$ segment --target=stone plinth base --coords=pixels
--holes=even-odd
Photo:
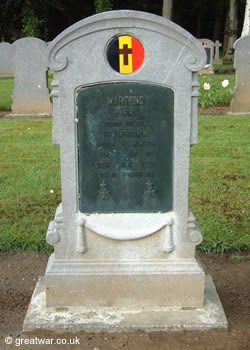
[[[89,309],[95,308],[97,305],[102,308],[112,307],[130,309],[141,305],[141,307],[173,307],[198,308],[203,306],[204,302],[204,296],[205,274],[201,265],[195,259],[188,261],[165,261],[162,259],[141,262],[137,261],[96,261],[72,261],[71,263],[63,260],[56,260],[53,253],[49,259],[45,276],[46,292],[46,307],[79,307],[84,306]]]
[[[25,318],[23,328],[24,332],[28,332],[42,330],[78,331],[82,330],[90,332],[99,332],[103,331],[110,332],[130,332],[138,330],[149,332],[162,331],[193,330],[206,330],[214,328],[227,328],[228,324],[220,301],[213,282],[210,276],[207,276],[205,286],[205,300],[204,307],[193,309],[185,309],[173,307],[164,308],[160,307],[134,308],[129,309],[123,308],[111,308],[113,307],[87,309],[83,307],[46,307],[45,300],[45,288],[44,279],[40,277],[34,292]]]
[[[249,98],[250,88],[247,92],[247,94],[243,92],[241,97],[239,93],[234,95],[232,100],[230,108],[231,108],[231,114],[250,114],[250,105]]]
[[[207,65],[209,66],[206,66],[201,70],[198,72],[198,75],[211,75],[215,74],[214,69],[212,65]]]

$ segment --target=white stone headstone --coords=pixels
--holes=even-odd
[[[12,66],[13,52],[12,47],[10,43],[2,42],[0,42],[0,75],[13,75]]]
[[[51,114],[51,105],[48,87],[47,76],[47,72],[48,68],[47,63],[47,43],[37,38],[23,38],[15,41],[12,45],[13,58],[12,63],[15,85],[13,95],[12,114]]]
[[[216,42],[214,44],[215,52],[213,62],[215,64],[222,64],[222,59],[220,57],[220,48],[222,45],[217,39]]]
[[[44,281],[39,282],[33,297],[24,325],[24,329],[47,328],[79,328],[91,331],[104,330],[115,331],[139,329],[143,330],[192,329],[197,328],[226,327],[227,323],[212,281],[206,277],[202,266],[196,255],[196,246],[202,242],[202,236],[188,203],[190,146],[197,143],[198,99],[198,81],[196,72],[205,65],[205,50],[194,37],[179,26],[164,18],[143,12],[129,11],[112,11],[93,16],[76,23],[58,36],[49,44],[49,66],[54,71],[53,92],[53,142],[60,145],[62,190],[62,203],[58,208],[47,232],[47,241],[54,246],[54,251],[49,260]],[[58,307],[68,309],[59,315]]]
[[[235,42],[234,47],[235,51],[234,56],[235,57],[234,61],[234,65],[236,73],[235,87],[233,92],[233,96],[231,104],[231,113],[250,113],[250,53],[250,36],[244,36],[240,38]]]

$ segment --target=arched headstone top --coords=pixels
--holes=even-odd
[[[47,60],[47,49],[48,47],[46,42],[40,39],[32,37],[27,37],[16,40],[11,46],[12,48],[12,69],[14,74],[15,86],[13,96],[12,112],[15,114],[47,114],[51,113],[51,104],[49,94],[47,79],[47,73],[48,69]]]
[[[67,65],[68,57],[62,54],[61,55],[61,50],[72,42],[81,38],[100,31],[110,31],[115,28],[117,35],[127,33],[131,33],[131,31],[143,29],[145,31],[150,31],[180,43],[182,52],[178,52],[179,55],[183,54],[186,55],[183,50],[187,49],[190,51],[186,57],[185,65],[188,70],[195,71],[201,70],[205,63],[205,56],[203,48],[201,48],[197,40],[188,32],[176,24],[165,18],[144,12],[125,10],[119,11],[111,11],[98,14],[82,20],[76,23],[64,31],[53,40],[49,45],[49,65],[52,70],[57,71],[63,70]]]
[[[234,49],[237,49],[243,47],[243,49],[246,45],[249,46],[250,39],[249,41],[250,36],[248,35],[246,36],[244,36],[236,40],[233,46]]]

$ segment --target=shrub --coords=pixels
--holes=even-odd
[[[232,92],[234,85],[234,81],[235,79],[233,75],[229,76],[221,75],[219,76],[200,76],[199,79],[200,84],[199,91],[200,94],[199,99],[199,105],[202,107],[214,106],[218,104],[230,104],[232,97]]]

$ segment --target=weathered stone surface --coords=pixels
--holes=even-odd
[[[234,65],[236,72],[236,84],[233,93],[233,98],[231,104],[231,113],[250,113],[250,98],[249,100],[250,92],[250,36],[244,36],[236,41],[234,45],[235,52],[235,56]]]
[[[58,36],[49,45],[49,66],[54,71],[53,92],[53,142],[61,147],[62,203],[57,210],[54,221],[49,225],[47,241],[54,246],[54,252],[49,259],[45,277],[46,294],[42,308],[45,313],[53,308],[70,307],[65,317],[70,317],[72,307],[92,309],[124,310],[125,314],[113,313],[114,317],[126,319],[125,326],[117,324],[118,328],[154,329],[158,327],[157,315],[162,317],[161,329],[169,329],[172,319],[168,326],[164,322],[165,308],[197,308],[202,311],[204,304],[205,273],[195,253],[196,245],[202,241],[202,235],[188,204],[188,193],[190,146],[197,143],[197,118],[198,82],[196,72],[205,66],[205,52],[200,43],[191,35],[169,20],[150,14],[133,11],[114,11],[96,15],[76,23]],[[143,46],[137,69],[133,65],[133,49],[129,40]],[[141,183],[122,179],[125,174],[136,175],[142,179],[150,173],[145,189],[141,190]],[[191,314],[181,313],[178,321],[181,328]],[[111,201],[113,197],[126,200],[119,211],[118,201],[111,204],[103,201]],[[156,200],[155,195],[162,197],[164,204],[167,196],[171,205],[160,205]],[[141,311],[132,319],[126,317],[131,309]],[[108,318],[101,313],[104,318],[100,328],[109,328]],[[28,313],[29,325],[37,313]],[[149,206],[142,206],[142,198],[151,201]],[[98,323],[95,319],[90,328],[98,330]],[[151,89],[152,94],[141,91],[143,87]],[[144,307],[155,311],[147,313],[141,312]],[[142,325],[136,321],[137,316],[144,318]],[[114,186],[114,178],[118,178],[120,186]],[[59,323],[55,322],[49,326],[56,329]],[[111,42],[113,51],[107,53]],[[84,320],[80,327],[88,327]],[[88,196],[89,202],[86,206],[84,202]],[[163,170],[164,178],[158,176]],[[136,212],[136,206],[143,209]],[[96,200],[103,205],[98,207]],[[152,144],[156,144],[156,153]]]
[[[2,42],[0,42],[0,75],[13,75],[12,66],[12,62],[13,56],[12,47],[10,43]]]
[[[46,286],[43,279],[40,279],[33,294],[24,324],[24,332],[29,332],[41,330],[45,330],[50,331],[55,329],[72,332],[72,331],[83,330],[89,332],[131,332],[138,330],[147,332],[166,331],[193,330],[208,330],[214,328],[227,328],[228,324],[220,301],[211,277],[207,275],[205,286],[205,298],[204,306],[196,309],[183,309],[177,306],[173,307],[164,307],[160,308],[156,306],[146,307],[107,308],[103,307],[88,308],[83,306],[81,307],[52,307],[46,308],[45,291]]]
[[[212,65],[207,65],[197,73],[199,74],[197,75],[211,75],[215,74],[214,69]]]
[[[12,62],[15,84],[13,95],[12,113],[17,114],[51,114],[51,105],[47,83],[47,44],[42,40],[35,38],[23,38],[17,40],[12,44],[13,58]]]
[[[57,37],[49,46],[50,68],[54,70],[54,142],[60,144],[61,154],[63,196],[62,200],[63,214],[63,233],[57,232],[62,239],[54,245],[56,253],[50,258],[46,274],[46,283],[50,286],[47,293],[47,304],[52,305],[60,299],[66,304],[94,304],[107,305],[112,300],[116,306],[140,303],[163,305],[164,294],[169,294],[168,305],[180,304],[184,307],[198,307],[202,305],[204,297],[204,271],[195,258],[195,247],[197,243],[188,234],[188,172],[190,144],[197,143],[197,112],[198,84],[195,72],[205,65],[205,52],[199,42],[180,27],[163,18],[144,13],[129,11],[118,11],[94,16],[75,24]],[[122,118],[138,123],[144,121],[145,126],[137,125],[149,133],[149,121],[154,134],[158,128],[165,130],[164,134],[173,144],[173,163],[170,167],[173,178],[172,190],[174,195],[171,207],[154,214],[159,208],[153,205],[148,215],[148,223],[146,227],[145,212],[135,214],[129,203],[118,213],[115,207],[110,214],[96,213],[97,209],[90,210],[80,206],[78,199],[85,198],[87,186],[100,171],[106,179],[111,171],[116,172],[118,177],[131,170],[127,163],[134,161],[133,155],[128,153],[137,150],[131,145],[137,140],[133,136],[127,145],[118,146],[117,141],[122,135],[117,122]],[[145,53],[144,61],[141,67],[132,74],[120,74],[112,68],[107,60],[107,48],[115,36],[128,32],[128,27],[131,34],[140,41]],[[160,106],[160,102],[149,104],[143,112],[141,103],[149,97],[141,91],[133,93],[133,84],[140,87],[153,85],[161,93],[160,87],[165,87],[174,92],[172,102],[163,95],[162,101],[168,106],[174,108],[174,128],[167,124],[171,111]],[[116,113],[105,111],[102,101],[103,96],[95,93],[99,88],[112,83],[113,87],[117,83],[118,95],[111,91],[112,87],[106,89],[111,90],[109,101]],[[111,179],[98,188],[101,192],[99,201],[109,201]],[[106,141],[112,141],[113,134],[118,135],[115,146],[99,150],[105,132],[110,134]],[[86,290],[84,297],[70,296],[71,292],[57,298],[57,292],[68,290]],[[143,140],[135,167],[139,173],[142,167],[139,163],[147,149]],[[116,162],[111,164],[111,168],[106,168],[111,151],[120,151]],[[81,91],[94,91],[80,107],[78,101]],[[157,284],[159,291],[158,298],[149,291],[148,286]],[[104,166],[92,167],[93,151],[101,159],[97,163]],[[152,165],[155,158],[150,154],[149,161],[150,165],[149,170],[157,174],[157,167]],[[164,157],[160,160],[162,168],[171,158],[166,149]],[[186,295],[183,282],[187,276],[186,284],[192,285],[193,291]],[[98,294],[98,285],[113,286],[113,294],[109,289],[101,288]],[[129,91],[119,91],[119,86],[128,83]],[[77,179],[87,184],[79,191]],[[161,143],[162,136],[159,132],[153,141]],[[134,107],[132,102],[138,100],[140,111]],[[159,190],[158,195],[167,196],[164,189]],[[79,148],[75,148],[77,128]],[[95,185],[88,195],[95,196]],[[158,107],[163,116],[157,117],[156,112]],[[150,184],[147,191],[154,191],[154,185]],[[120,191],[125,190],[128,183],[124,182]],[[82,167],[80,157],[87,157]],[[134,125],[130,131],[135,133],[138,127]],[[82,124],[80,118],[87,116],[86,121]],[[99,120],[101,115],[103,119],[103,126]],[[75,279],[76,270],[80,279]],[[88,139],[89,152],[85,144]],[[166,185],[172,183],[166,178]],[[119,185],[113,192],[119,192]],[[144,296],[140,301],[139,294]]]

